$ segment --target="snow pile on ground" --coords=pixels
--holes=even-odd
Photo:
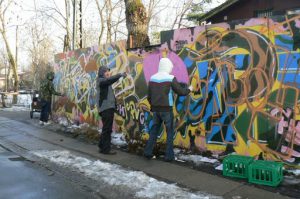
[[[121,146],[119,147],[124,146],[128,145],[127,144],[126,139],[125,141],[125,137],[123,133],[119,133],[113,132],[111,135],[111,143],[116,146]]]
[[[67,118],[65,117],[59,117],[57,121],[58,121],[58,124],[64,126],[65,127],[69,126],[69,122]]]
[[[214,168],[217,170],[218,170],[222,171],[223,169],[223,164],[221,164],[216,167]]]
[[[91,160],[71,154],[69,151],[37,151],[32,153],[37,156],[51,161],[61,166],[69,168],[75,172],[79,172],[93,179],[98,181],[107,183],[110,185],[117,185],[124,186],[133,191],[138,198],[186,198],[197,199],[222,198],[220,197],[214,196],[207,194],[198,192],[196,193],[192,193],[185,189],[179,187],[174,184],[168,184],[164,182],[160,181],[148,176],[144,172],[126,170],[120,166],[113,164],[102,162],[98,160],[96,161]]]
[[[1,110],[6,111],[26,111],[30,110],[31,105],[32,101],[32,98],[30,94],[19,94],[17,98],[17,104],[12,105],[13,97],[13,95],[6,95],[5,102],[6,106],[9,106],[6,108],[1,108]],[[0,100],[1,102],[1,97]]]
[[[220,162],[216,159],[204,157],[200,155],[190,155],[178,154],[178,156],[177,156],[179,160],[182,160],[192,162],[198,165],[199,164],[204,162],[205,163],[216,163]]]
[[[17,105],[21,106],[30,107],[32,102],[32,96],[29,94],[19,94],[17,99],[18,101],[17,100]]]
[[[294,169],[292,170],[285,170],[289,173],[292,173],[297,176],[300,176],[300,169]]]

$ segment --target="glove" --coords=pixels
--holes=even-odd
[[[187,88],[191,91],[189,92],[193,92],[194,89],[192,85],[191,85]]]

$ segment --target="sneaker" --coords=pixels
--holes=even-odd
[[[44,122],[44,125],[50,125],[51,123],[49,120],[48,122]]]
[[[154,159],[156,159],[156,156],[152,155],[145,155],[144,153],[144,157],[149,160]]]
[[[41,125],[45,124],[44,123],[44,122],[40,120],[39,123]]]

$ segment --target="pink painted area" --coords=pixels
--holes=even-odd
[[[268,23],[268,19],[266,18],[252,18],[250,19],[243,24],[245,25],[240,24],[239,26],[254,26],[263,25],[267,25]]]
[[[281,146],[281,152],[287,154],[292,154],[292,156],[296,157],[300,157],[300,153],[296,151],[289,147],[285,146]]]
[[[179,50],[176,47],[176,42],[180,41],[184,41],[188,44],[192,42],[193,35],[192,34],[191,29],[179,29],[174,31],[173,37],[170,42],[170,46],[172,51],[174,51]]]
[[[295,26],[298,28],[300,28],[300,19],[296,18],[298,19],[295,19]]]
[[[176,54],[172,52],[169,52],[167,57],[171,60],[174,66],[173,70],[171,74],[175,76],[179,82],[186,83],[190,82],[189,81],[189,78],[187,70],[185,65],[181,58]],[[158,72],[158,68],[159,62],[162,57],[162,56],[161,52],[157,51],[146,56],[143,61],[144,70],[144,74],[147,84],[149,81],[151,76]]]

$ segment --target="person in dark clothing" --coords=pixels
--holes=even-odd
[[[165,157],[165,161],[170,161],[174,160],[173,141],[174,134],[173,117],[173,102],[174,104],[173,94],[174,92],[179,95],[182,96],[188,95],[193,89],[192,85],[188,89],[181,86],[173,75],[169,75],[172,71],[173,67],[172,61],[167,58],[162,58],[159,63],[159,69],[158,73],[154,74],[150,79],[148,87],[148,100],[150,104],[153,115],[153,125],[150,131],[150,136],[148,141],[144,150],[144,156],[150,160],[153,156],[152,152],[162,123],[164,122],[166,128],[167,136],[166,148]]]
[[[114,113],[116,108],[116,101],[114,93],[112,88],[112,84],[119,80],[122,77],[126,77],[126,73],[121,74],[121,73],[111,76],[110,69],[104,66],[101,66],[98,71],[97,88],[97,97],[99,97],[98,104],[98,110],[101,117],[102,122],[103,126],[102,128],[102,132],[100,136],[98,147],[99,147],[99,152],[105,154],[116,154],[116,152],[112,151],[111,148],[111,136],[114,117]]]
[[[46,81],[43,81],[40,87],[41,103],[40,125],[45,125],[49,124],[48,120],[50,112],[51,112],[51,105],[52,95],[55,95],[62,96],[62,94],[58,92],[55,91],[53,83],[54,77],[54,72],[48,72],[46,76]]]

